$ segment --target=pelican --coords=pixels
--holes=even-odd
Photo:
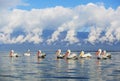
[[[69,59],[78,59],[77,55],[75,53],[71,54],[71,50],[67,50],[66,54],[65,55],[66,58]]]
[[[61,49],[58,49],[56,53],[57,58],[62,58],[60,59],[64,58],[65,55],[61,54]]]
[[[38,58],[45,58],[46,54],[41,52],[41,50],[38,50],[37,55]]]
[[[82,50],[79,56],[79,57],[84,58],[88,57],[92,57],[92,55],[90,53],[84,54],[84,50],[83,52]]]
[[[28,48],[28,50],[25,54],[24,52],[24,56],[30,56],[30,50]]]
[[[18,57],[18,54],[13,52],[15,51],[13,50],[11,50],[9,56],[12,57]]]
[[[102,55],[108,57],[106,58],[111,58],[111,54],[106,52],[106,51],[105,49],[102,53]]]

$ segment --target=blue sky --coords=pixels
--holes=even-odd
[[[120,5],[119,0],[23,0],[24,2],[29,4],[30,5],[25,7],[24,5],[24,7],[22,6],[18,8],[25,9],[29,9],[27,10],[34,8],[45,8],[59,6],[70,7],[74,7],[78,5],[81,5],[91,3],[100,4],[104,4],[106,8],[111,7],[116,9],[119,5]]]
[[[115,44],[120,42],[120,5],[119,0],[68,0],[11,0],[13,1],[7,0],[0,0],[0,29],[1,27],[0,34],[0,43],[3,44],[25,43],[26,42],[30,43],[39,44],[44,42],[48,44],[51,44],[59,41],[60,42],[67,42],[66,45],[72,44],[81,45],[82,42],[86,43],[92,43],[90,44],[102,43]],[[87,36],[83,37],[84,33],[82,36],[79,32],[87,32]],[[64,32],[64,36],[61,38],[63,34]],[[84,37],[83,38],[83,39],[80,38]]]

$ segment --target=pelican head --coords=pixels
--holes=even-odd
[[[28,52],[30,52],[30,49],[28,49]]]
[[[58,49],[58,52],[61,53],[61,49]]]
[[[103,53],[106,54],[106,50],[104,50]]]
[[[68,49],[67,51],[70,55],[71,52],[72,51]]]
[[[38,50],[39,53],[41,53],[41,50]]]
[[[56,51],[56,55],[60,55],[61,51],[61,49],[59,49]]]
[[[14,53],[14,50],[11,50],[11,53]]]
[[[71,51],[68,49],[66,52],[65,57],[66,55],[66,57],[70,55]]]
[[[82,54],[84,54],[84,51],[81,51]]]
[[[97,51],[101,53],[103,51],[101,49],[97,49],[99,50]]]
[[[84,51],[81,51],[80,56],[80,57],[84,55]]]

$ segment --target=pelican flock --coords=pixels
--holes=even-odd
[[[75,53],[72,53],[70,49],[67,50],[65,54],[61,54],[61,49],[58,49],[55,54],[56,54],[57,59],[73,59],[74,60],[78,59],[82,58],[80,59],[85,58],[91,58],[92,56],[92,54],[88,53],[84,53],[84,51],[81,51],[79,55]],[[97,60],[98,59],[106,59],[111,58],[111,54],[106,52],[106,50],[101,51],[103,50],[102,49],[98,49],[96,53]],[[38,58],[45,58],[46,54],[44,52],[43,54],[41,50],[38,50],[37,55]],[[13,50],[11,50],[9,54],[10,57],[18,57],[18,54],[13,52],[15,51]],[[29,48],[28,50],[25,54],[24,52],[24,56],[30,56],[31,54]]]

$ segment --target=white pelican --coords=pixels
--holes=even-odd
[[[56,52],[57,59],[58,58],[62,58],[60,59],[64,58],[65,55],[61,54],[61,49],[58,49]]]
[[[41,50],[38,50],[37,55],[38,58],[45,58],[46,54],[41,52]]]
[[[15,51],[13,50],[11,50],[9,56],[12,57],[18,57],[18,54],[13,52]]]
[[[97,59],[107,59],[107,56],[103,55],[102,54],[102,50],[100,49],[98,49],[97,53],[96,51]]]
[[[106,52],[106,51],[105,49],[102,53],[102,55],[108,57],[106,58],[111,58],[111,54]]]
[[[25,54],[24,52],[24,56],[30,56],[30,50],[28,48],[28,50]]]
[[[79,57],[84,58],[88,57],[92,57],[92,55],[90,53],[84,54],[84,50],[83,52],[82,50],[79,56]]]
[[[71,54],[71,50],[67,50],[66,54],[65,55],[66,58],[69,59],[78,59],[77,55],[75,53]]]

